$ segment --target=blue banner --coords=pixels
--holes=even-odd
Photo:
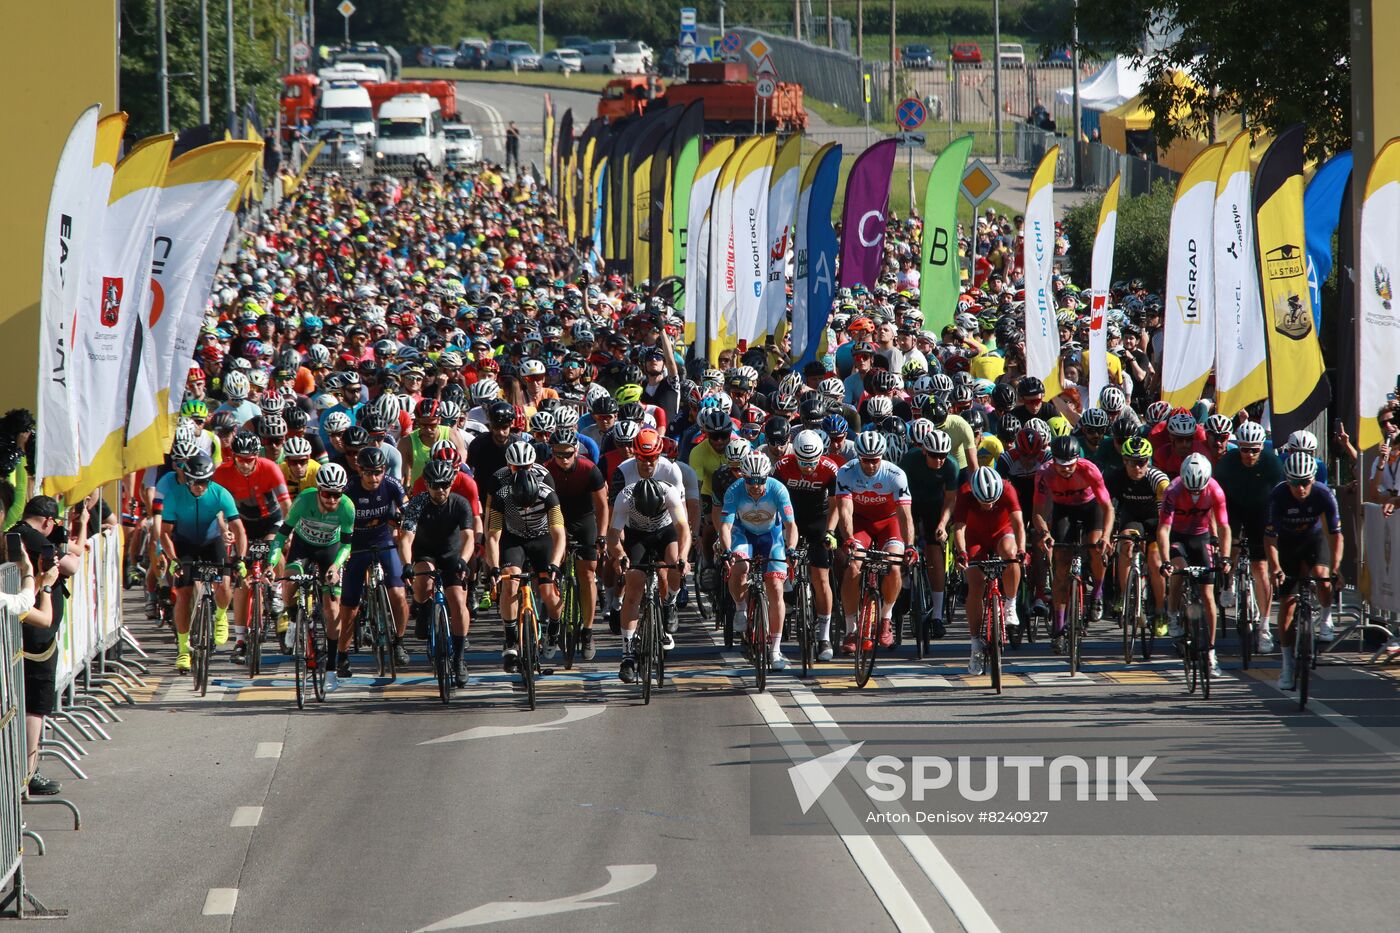
[[[807,341],[796,367],[799,371],[802,366],[828,351],[824,335],[834,299],[836,284],[836,261],[839,244],[831,220],[842,158],[842,147],[838,145],[828,150],[816,170],[811,191],[805,242],[797,245],[805,249],[808,266],[807,282]]]
[[[1307,272],[1312,301],[1315,328],[1321,330],[1321,305],[1320,288],[1330,274],[1332,263],[1332,238],[1338,226],[1343,196],[1352,172],[1353,158],[1351,151],[1336,154],[1317,170],[1304,195],[1304,216],[1307,258]]]

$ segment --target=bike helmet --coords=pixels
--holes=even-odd
[[[878,432],[866,430],[858,434],[855,443],[855,450],[858,457],[863,458],[881,458],[886,454],[887,444],[883,435]]]
[[[556,420],[552,413],[544,411],[538,411],[529,419],[529,431],[532,433],[549,433],[553,431],[556,426]]]
[[[647,427],[641,429],[638,433],[634,445],[634,455],[640,458],[654,458],[660,455],[663,447],[661,435],[653,428]]]
[[[619,420],[640,423],[645,419],[645,410],[638,401],[619,405],[618,416]]]
[[[1199,493],[1204,490],[1211,478],[1212,468],[1209,460],[1203,455],[1199,453],[1193,453],[1183,460],[1180,473],[1181,480],[1186,489],[1193,493]]]
[[[443,401],[440,405],[440,414],[443,423],[450,426],[456,424],[462,413],[461,408],[456,402],[448,401]]]
[[[646,518],[658,518],[667,510],[667,498],[665,484],[653,478],[641,480],[631,487],[633,507],[640,515]]]
[[[871,380],[875,392],[890,392],[894,391],[900,387],[900,379],[896,374],[886,370],[879,370],[874,373]]]
[[[532,506],[539,500],[541,489],[539,479],[534,471],[526,469],[514,474],[511,478],[510,484],[512,501],[518,506]],[[531,461],[533,464],[533,448]]]
[[[793,440],[792,447],[793,452],[800,464],[807,465],[814,465],[825,452],[825,444],[820,434],[813,430],[804,430],[798,432]]]
[[[933,429],[924,442],[920,445],[926,453],[936,456],[941,455],[946,456],[951,454],[952,448],[952,440],[950,435],[940,429]]]
[[[590,410],[592,414],[596,416],[603,415],[617,415],[619,410],[618,402],[606,393],[594,399],[590,404]]]
[[[514,467],[525,467],[536,463],[536,452],[533,444],[524,440],[515,440],[508,444],[505,451],[505,460],[508,465]]]
[[[184,473],[187,481],[209,481],[215,473],[215,467],[211,458],[202,452],[198,452],[185,460]]]
[[[765,480],[771,475],[772,465],[768,456],[760,451],[750,451],[741,459],[740,470],[741,474],[746,481]]]
[[[367,446],[360,450],[355,458],[360,471],[376,471],[387,470],[388,462],[387,456],[383,450],[377,446]]]
[[[494,379],[484,378],[477,381],[471,388],[471,398],[476,405],[483,406],[501,397],[501,388]]]
[[[878,421],[893,414],[893,400],[886,396],[873,396],[866,401],[866,408],[869,420]]]
[[[458,472],[457,464],[444,460],[432,460],[424,468],[423,475],[426,486],[439,488],[450,487],[453,483]]]
[[[731,463],[739,463],[752,447],[747,440],[739,437],[734,437],[727,444],[724,451],[724,455],[727,461]]]
[[[718,407],[701,409],[698,420],[701,429],[707,433],[718,433],[732,430],[733,423],[731,418]]]
[[[520,373],[523,377],[540,377],[546,375],[546,368],[544,363],[538,359],[527,359],[521,364]]]
[[[515,406],[503,400],[498,400],[489,404],[487,412],[487,419],[490,426],[496,428],[505,428],[513,425],[517,415]]]
[[[782,415],[772,415],[766,422],[763,429],[764,435],[768,443],[780,447],[788,443],[792,436],[791,423],[788,418]]]
[[[325,431],[328,435],[334,435],[339,434],[349,429],[352,425],[350,416],[344,412],[333,412],[326,415],[323,424]]]
[[[1014,441],[1023,426],[1020,419],[1010,414],[1004,414],[1000,419],[999,424],[998,437],[1008,444]]]
[[[923,447],[931,433],[936,430],[933,424],[926,419],[919,418],[909,423],[907,432],[910,440],[918,446]]]
[[[376,415],[384,420],[386,424],[391,424],[397,421],[402,410],[398,396],[389,391],[381,395],[371,404],[370,409]]]
[[[779,393],[774,397],[772,406],[774,413],[790,416],[797,412],[799,405],[797,398],[793,395],[785,393]]]
[[[1067,436],[1058,436],[1052,441],[1050,447],[1052,457],[1057,464],[1064,465],[1071,465],[1077,463],[1081,457],[1079,444],[1074,438]]]
[[[844,384],[841,380],[834,377],[829,377],[821,381],[818,387],[818,391],[829,400],[838,401],[844,400],[845,394],[845,388]]]
[[[229,373],[225,378],[223,384],[224,393],[231,401],[240,401],[246,399],[250,389],[250,384],[247,376],[240,372],[235,371]]]
[[[995,503],[1001,497],[1004,487],[1003,479],[994,468],[986,467],[980,467],[973,475],[970,481],[970,486],[973,497],[981,503]]]
[[[417,419],[429,420],[440,418],[441,414],[440,409],[440,403],[437,399],[431,398],[424,398],[418,402],[415,411],[415,415]]]
[[[1208,434],[1229,437],[1233,432],[1233,423],[1229,417],[1221,414],[1215,414],[1210,416],[1206,423],[1206,430]]]
[[[1017,392],[1020,397],[1028,397],[1045,394],[1045,387],[1042,380],[1033,376],[1024,376],[1017,382]]]
[[[266,415],[260,419],[259,433],[262,438],[273,441],[279,440],[287,436],[287,425],[284,419],[279,415]]]
[[[259,410],[264,414],[279,414],[283,411],[287,404],[285,398],[279,394],[268,394],[259,400]]]
[[[181,439],[176,439],[172,446],[170,453],[170,457],[173,462],[185,461],[199,454],[200,450],[198,446],[193,440]]]
[[[1124,459],[1143,460],[1151,459],[1153,453],[1153,445],[1145,438],[1133,436],[1126,439],[1121,446],[1120,451]]]
[[[434,442],[430,448],[429,455],[429,460],[446,460],[455,463],[459,458],[458,450],[452,441],[444,439]]]
[[[313,452],[310,443],[305,437],[293,436],[286,439],[283,449],[284,459],[309,458]]]
[[[615,443],[620,446],[634,443],[641,431],[641,425],[635,421],[625,421],[619,420],[614,426],[611,433]]]
[[[1297,430],[1290,435],[1286,446],[1289,450],[1294,451],[1306,452],[1310,455],[1315,455],[1318,448],[1318,440],[1312,432],[1305,430]]]
[[[951,377],[945,373],[940,372],[930,376],[931,390],[934,394],[943,398],[950,396],[954,388],[954,384]]]
[[[557,427],[550,436],[550,444],[554,447],[578,447],[578,434],[575,428],[571,427]]]
[[[822,429],[830,436],[834,437],[839,436],[843,436],[849,433],[849,425],[845,417],[839,414],[829,414],[822,420]]]
[[[1145,412],[1147,424],[1154,425],[1166,421],[1171,413],[1171,408],[1169,403],[1164,400],[1157,400],[1148,405]]]
[[[1195,419],[1187,412],[1178,412],[1171,415],[1167,420],[1167,430],[1170,435],[1177,438],[1195,436],[1197,425]]]
[[[1252,421],[1247,421],[1240,424],[1235,433],[1238,446],[1243,447],[1262,447],[1266,440],[1266,432],[1262,424]]]
[[[999,410],[1008,410],[1015,406],[1017,400],[1014,388],[1008,384],[1003,383],[995,386],[991,395],[992,404]]]
[[[315,481],[318,489],[322,491],[343,492],[348,482],[348,476],[344,468],[335,462],[329,462],[322,465],[316,473]]]
[[[217,434],[238,429],[239,424],[237,416],[231,410],[221,410],[214,413],[207,424],[209,429]]]
[[[361,426],[352,426],[344,432],[342,439],[342,446],[346,448],[353,448],[357,449],[369,445],[370,441],[369,433]]]
[[[1103,408],[1092,407],[1083,411],[1080,420],[1080,427],[1086,430],[1105,431],[1109,428],[1109,419],[1108,414]]]
[[[181,418],[208,418],[208,407],[205,401],[198,399],[189,399],[182,404],[179,413]]]
[[[1126,411],[1113,421],[1111,428],[1113,439],[1120,444],[1129,438],[1138,434],[1141,426],[1139,420],[1132,411]]]
[[[1317,470],[1317,460],[1312,454],[1301,450],[1295,450],[1288,455],[1284,463],[1284,471],[1287,478],[1290,482],[1310,480],[1315,477]]]
[[[1100,393],[1099,403],[1101,407],[1113,417],[1124,410],[1127,406],[1126,396],[1120,388],[1110,385],[1103,388]]]
[[[257,435],[249,431],[240,431],[234,437],[231,444],[232,453],[236,456],[255,456],[259,454],[261,449],[261,443]]]
[[[1046,449],[1047,444],[1046,437],[1031,423],[1019,429],[1014,445],[1017,452],[1023,457],[1031,456],[1038,458],[1042,456]]]

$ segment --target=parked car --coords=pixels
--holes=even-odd
[[[951,48],[950,57],[953,62],[959,64],[981,64],[983,60],[980,45],[972,42],[955,43]]]
[[[539,56],[529,43],[516,40],[494,40],[488,49],[487,66],[494,69],[529,70],[539,70],[540,65]]]
[[[568,35],[561,38],[559,44],[560,47],[581,50],[592,44],[593,40],[587,36],[579,35]]]
[[[362,142],[355,134],[353,126],[350,122],[341,120],[325,120],[315,125],[312,131],[313,138],[324,143],[321,156],[318,157],[317,165],[322,168],[343,171],[357,172],[363,167],[365,159],[365,150]]]
[[[582,70],[586,73],[611,74],[642,74],[647,71],[649,63],[648,51],[641,43],[624,41],[609,40],[594,43],[582,51]]]
[[[582,56],[578,50],[570,48],[557,48],[543,55],[540,61],[541,71],[568,75],[582,70]]]
[[[998,48],[1000,62],[1003,67],[1025,67],[1026,61],[1023,46],[1019,43],[1001,43]]]
[[[446,147],[440,103],[430,95],[421,93],[409,93],[396,96],[385,102],[379,109],[377,123],[377,136],[374,145],[375,163],[382,166],[422,166],[438,168],[444,164]]]
[[[459,69],[478,70],[483,70],[487,68],[487,53],[485,49],[470,46],[462,50],[459,50],[455,61],[455,67]]]
[[[446,163],[448,167],[459,167],[473,165],[482,161],[482,141],[471,126],[466,124],[448,123],[443,126],[446,139]]]
[[[933,52],[929,46],[922,44],[909,44],[902,49],[901,58],[905,68],[919,68],[928,69],[934,67],[935,62]]]
[[[1042,63],[1067,64],[1072,64],[1073,58],[1071,50],[1068,46],[1055,47],[1044,52],[1041,59]]]

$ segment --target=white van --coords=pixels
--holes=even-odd
[[[324,81],[339,81],[350,80],[362,82],[382,83],[386,81],[386,76],[383,68],[359,62],[343,61],[320,69],[316,74]]]
[[[333,81],[322,87],[317,113],[316,122],[343,121],[352,125],[355,135],[363,139],[371,139],[375,134],[375,120],[371,100],[366,89],[354,81]]]
[[[436,169],[443,167],[446,156],[446,142],[440,104],[433,96],[422,93],[397,95],[382,104],[378,113],[377,134],[374,147],[376,164],[382,166],[413,166],[424,165]]]

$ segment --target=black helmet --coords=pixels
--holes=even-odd
[[[1003,416],[1000,420],[998,436],[1004,443],[1009,445],[1016,437],[1023,425],[1020,419],[1010,414]]]
[[[641,516],[648,518],[657,518],[665,511],[667,506],[665,492],[661,483],[655,479],[646,479],[638,482],[633,488],[633,504]]]
[[[1015,390],[1010,384],[1000,383],[993,388],[991,399],[993,406],[1000,410],[1008,410],[1015,406],[1017,399]]]
[[[1080,446],[1077,440],[1067,434],[1055,437],[1052,441],[1050,448],[1053,459],[1058,463],[1065,464],[1073,463],[1079,460],[1081,456]]]
[[[875,372],[872,378],[872,383],[876,391],[883,392],[890,392],[899,388],[900,382],[899,377],[894,373],[887,370],[880,370]]]
[[[1019,396],[1024,397],[1039,395],[1044,395],[1045,391],[1044,383],[1039,378],[1032,376],[1023,376],[1019,381],[1017,385],[1017,391]]]
[[[216,433],[220,433],[238,428],[239,422],[237,417],[231,410],[224,409],[215,412],[208,421],[208,428]]]
[[[442,402],[451,402],[461,405],[465,403],[467,394],[465,387],[458,383],[450,383],[442,388],[439,394],[439,400]]]
[[[803,424],[814,427],[818,426],[827,413],[827,405],[824,399],[817,396],[811,396],[802,400],[798,409],[798,415]]]
[[[388,428],[386,419],[379,413],[375,411],[368,411],[360,418],[360,423],[367,433],[372,435],[386,433]]]
[[[357,448],[364,447],[370,443],[370,439],[369,434],[364,427],[357,425],[353,425],[342,434],[342,446],[348,448],[352,447]]]
[[[776,446],[782,446],[788,442],[792,433],[790,421],[786,416],[774,415],[768,419],[764,427],[764,434],[768,442]]]
[[[626,421],[640,422],[644,420],[645,414],[645,410],[639,402],[630,402],[629,403],[619,406],[618,413],[619,420]]]
[[[527,506],[534,505],[539,497],[540,489],[539,481],[533,469],[525,469],[514,474],[511,480],[511,492],[514,503],[518,506]]]
[[[424,480],[427,485],[440,487],[451,486],[459,469],[455,462],[447,460],[432,460],[425,466],[423,474]]]
[[[610,395],[601,395],[593,401],[590,408],[592,414],[597,415],[618,414],[619,406],[615,399]]]
[[[283,417],[287,425],[288,431],[298,431],[306,428],[309,421],[309,417],[306,411],[298,406],[294,405],[290,405],[283,411]]]
[[[213,475],[215,471],[214,463],[208,455],[201,452],[185,461],[184,468],[184,473],[187,481],[196,481],[209,480]]]
[[[516,411],[513,405],[503,400],[497,400],[490,405],[487,412],[489,424],[493,427],[499,428],[512,426],[516,419]]]
[[[923,415],[937,427],[941,427],[947,420],[949,413],[949,407],[946,401],[935,395],[930,403],[925,405]]]
[[[359,451],[356,458],[358,466],[362,471],[378,471],[387,469],[388,459],[384,451],[377,446],[367,446]]]
[[[259,454],[261,449],[261,443],[257,435],[249,431],[239,431],[232,440],[231,447],[233,454],[237,456],[255,456]]]
[[[986,418],[982,409],[975,407],[962,414],[964,421],[976,432],[985,431],[986,423]]]

